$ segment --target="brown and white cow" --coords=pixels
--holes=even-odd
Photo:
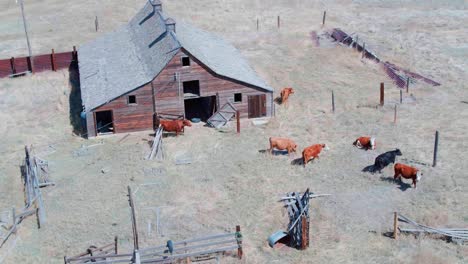
[[[416,168],[404,164],[398,163],[397,162],[394,166],[394,179],[400,179],[401,182],[401,177],[405,178],[406,179],[412,179],[414,187],[415,189],[416,187],[416,183],[420,181],[423,174]]]
[[[353,142],[353,145],[361,149],[370,150],[368,149],[374,150],[376,146],[375,138],[374,137],[362,136],[364,137],[360,137]]]
[[[297,146],[297,145],[293,140],[285,138],[275,137],[270,137],[269,139],[270,147],[269,151],[271,155],[272,154],[274,148],[278,150],[287,150],[289,156],[291,153],[292,152],[296,152]]]
[[[305,167],[307,163],[311,160],[318,159],[320,154],[322,150],[329,150],[328,146],[325,144],[316,144],[305,148],[302,153],[303,161],[303,166]]]
[[[281,99],[281,104],[282,104],[286,103],[290,95],[290,94],[294,94],[294,92],[293,88],[283,88],[280,93]]]
[[[188,120],[184,120],[162,120],[160,121],[160,125],[162,126],[164,131],[171,132],[175,132],[176,134],[176,136],[183,131],[185,126],[191,127],[191,122]]]

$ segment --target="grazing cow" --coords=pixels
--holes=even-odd
[[[316,144],[305,148],[302,153],[303,161],[303,166],[305,167],[307,163],[311,160],[318,159],[320,154],[322,150],[329,150],[329,149],[326,144]]]
[[[394,166],[394,173],[395,171],[394,178],[395,180],[398,179],[402,180],[402,177],[406,179],[412,179],[414,187],[415,189],[416,187],[416,183],[420,181],[423,174],[416,168],[404,164],[398,163],[397,162]]]
[[[160,121],[160,125],[162,126],[164,131],[171,132],[175,132],[176,134],[176,136],[183,131],[185,126],[191,127],[191,122],[188,120],[184,120],[162,120]]]
[[[274,137],[270,137],[269,139],[270,147],[269,151],[271,155],[272,154],[274,148],[278,150],[287,150],[289,156],[291,152],[296,152],[297,145],[293,140],[285,138]]]
[[[283,88],[281,91],[280,95],[281,97],[281,104],[282,104],[286,103],[288,99],[290,94],[294,94],[294,92],[293,88]]]
[[[374,164],[366,167],[361,171],[366,172],[368,172],[375,173],[377,170],[380,174],[382,169],[383,169],[391,163],[395,163],[396,156],[400,156],[402,155],[401,150],[397,149],[395,150],[386,152],[376,157]]]
[[[374,150],[376,146],[375,138],[373,137],[360,137],[354,141],[353,144],[355,146],[358,148],[362,149],[369,150],[369,149]]]

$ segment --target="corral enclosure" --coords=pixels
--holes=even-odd
[[[38,231],[34,218],[25,219],[18,231],[0,251],[0,263],[63,263],[63,256],[78,254],[90,246],[111,243],[117,234],[121,248],[128,249],[132,247],[130,217],[126,193],[127,184],[137,191],[135,198],[142,245],[163,245],[169,239],[177,240],[230,230],[241,224],[244,236],[244,263],[466,263],[468,256],[468,247],[426,237],[402,236],[395,241],[381,234],[392,230],[393,212],[397,211],[419,223],[442,227],[466,227],[468,223],[467,187],[468,112],[467,67],[468,16],[464,1],[345,1],[242,1],[163,1],[163,9],[177,20],[185,21],[221,35],[236,46],[256,70],[278,93],[282,87],[291,86],[296,90],[286,107],[276,105],[276,117],[264,126],[253,126],[247,121],[242,122],[241,135],[236,135],[234,125],[221,132],[200,126],[188,127],[184,136],[164,138],[166,160],[161,163],[143,160],[150,150],[148,133],[124,134],[92,140],[85,140],[73,135],[70,123],[70,99],[75,102],[66,70],[13,79],[0,79],[0,212],[22,207],[24,200],[19,168],[25,144],[32,145],[36,154],[49,162],[50,176],[57,186],[43,189],[47,223]],[[33,49],[36,54],[66,51],[126,23],[146,1],[43,1],[25,3]],[[324,43],[314,48],[309,31],[320,31],[324,9],[327,13],[325,29],[339,27],[348,32],[357,32],[369,48],[382,58],[432,78],[443,85],[438,87],[418,83],[410,86],[410,92],[399,106],[399,91],[376,64],[360,60],[360,55],[351,49]],[[308,187],[316,193],[330,193],[334,196],[311,200],[310,248],[304,251],[289,249],[270,249],[266,240],[274,231],[287,228],[287,214],[277,200],[284,192],[303,191]],[[404,154],[398,160],[423,169],[424,175],[416,190],[387,180],[394,175],[390,167],[375,175],[362,173],[361,169],[370,164],[379,153],[399,147]],[[0,58],[27,55],[19,8],[14,1],[1,0],[0,5]],[[269,136],[290,137],[298,143],[299,150],[316,143],[328,143],[331,149],[305,168],[291,165],[292,158],[285,156],[268,156],[257,151],[267,149]],[[352,141],[360,135],[376,135],[378,150],[366,152],[352,147]],[[163,237],[154,230],[148,235],[147,223],[155,220],[154,207],[160,207]],[[440,130],[439,160],[436,168],[420,164],[431,164],[435,130]],[[382,109],[378,107],[380,81],[386,84],[386,104]],[[175,160],[190,156],[193,164],[175,166]],[[331,113],[331,90],[335,93],[336,113]],[[398,103],[398,122],[393,124],[393,105]],[[224,257],[221,263],[239,263],[236,258]],[[99,32],[95,32],[95,15],[99,21]],[[277,29],[277,15],[281,16],[281,29]],[[259,32],[255,27],[259,18]]]

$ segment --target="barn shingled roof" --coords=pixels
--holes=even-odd
[[[166,30],[164,15],[147,2],[144,6],[128,24],[89,43],[82,45],[79,49],[79,61],[81,90],[83,105],[86,111],[90,111],[146,84],[155,78],[182,47],[194,56],[213,71],[219,75],[243,82],[269,91],[273,91],[254,71],[236,48],[217,36],[183,23],[176,23],[176,33]]]

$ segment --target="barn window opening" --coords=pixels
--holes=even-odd
[[[136,96],[134,95],[129,95],[128,98],[128,104],[137,104]]]
[[[198,79],[193,81],[191,81],[183,82],[183,87],[184,97],[193,97],[200,96],[200,87]]]
[[[242,102],[242,94],[240,93],[235,93],[234,96],[234,102],[238,103],[241,102]]]
[[[190,58],[188,57],[182,57],[182,66],[190,66]]]

